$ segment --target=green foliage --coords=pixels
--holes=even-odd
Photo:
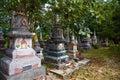
[[[0,58],[2,58],[3,57],[3,53],[1,51],[0,53]]]
[[[101,46],[98,44],[94,44],[93,47],[95,49],[97,49]]]
[[[104,38],[108,37],[110,39],[119,39],[120,34],[119,31],[119,22],[120,22],[119,18],[120,8],[118,0],[114,0],[105,2],[100,0],[12,0],[9,2],[4,1],[6,0],[2,0],[1,2],[0,0],[2,6],[0,6],[3,11],[2,10],[0,14],[0,18],[3,17],[0,21],[0,26],[6,28],[6,27],[10,27],[12,25],[9,25],[11,17],[9,16],[11,16],[10,12],[13,10],[18,11],[23,8],[25,9],[25,12],[29,19],[29,24],[30,22],[29,28],[30,26],[30,31],[35,32],[38,25],[39,25],[41,29],[37,30],[37,34],[39,35],[40,30],[43,34],[43,36],[49,36],[51,33],[51,31],[54,26],[55,20],[55,16],[58,15],[59,15],[61,27],[63,28],[65,34],[66,32],[66,28],[69,27],[70,31],[69,29],[70,34],[74,31],[76,36],[81,36],[78,34],[81,29],[82,28],[87,27],[85,28],[90,28],[91,32],[96,31],[98,36],[102,37],[100,38]],[[52,10],[48,9],[49,10],[44,10],[43,7],[45,3],[48,3],[52,5]],[[45,38],[46,40],[46,37]]]
[[[109,45],[109,50],[115,54],[113,56],[117,57],[116,56],[120,59],[120,45],[111,45],[110,47]]]
[[[115,54],[108,49],[108,47],[101,47],[103,48],[95,49],[88,50],[84,53],[86,54],[83,54],[84,57],[89,58],[98,58],[104,60],[108,59],[109,57],[109,59],[118,58],[118,56],[119,55]],[[116,57],[114,57],[112,56],[116,55]]]

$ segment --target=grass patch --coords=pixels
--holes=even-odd
[[[103,48],[95,49],[87,50],[84,54],[83,52],[83,56],[87,58],[98,58],[103,60],[110,59],[118,58],[118,60],[120,55],[118,53],[114,53],[114,51],[112,51],[108,48],[110,47],[101,47]]]
[[[2,58],[4,56],[2,52],[0,52],[0,58]]]
[[[120,59],[120,45],[113,45],[109,47],[109,51],[113,53],[114,53],[113,56],[119,59]]]
[[[112,47],[103,47],[98,49],[94,49],[88,50],[83,53],[83,56],[86,58],[90,58],[91,60],[85,67],[80,69],[73,73],[72,77],[71,75],[70,78],[67,80],[120,80],[120,63],[119,52],[120,48],[119,50],[117,46],[117,50],[115,45],[113,49],[113,45]]]

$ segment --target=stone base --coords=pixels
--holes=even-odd
[[[23,72],[15,75],[9,76],[5,74],[1,71],[0,72],[0,80],[45,80],[46,72],[46,71],[45,67],[41,66],[41,67],[34,69]]]
[[[27,57],[15,59],[12,59],[6,56],[0,59],[0,70],[4,73],[8,75],[12,75],[16,74],[29,70],[37,68],[41,66],[41,59],[36,56]]]
[[[68,64],[66,64],[66,66],[62,69],[57,70],[59,69],[50,69],[50,72],[55,74],[58,75],[60,75],[58,76],[64,78],[61,80],[66,80],[66,77],[70,75],[75,71],[85,66],[90,60],[91,59],[88,59],[84,58],[84,59],[77,62],[72,63]],[[59,79],[54,79],[57,80]]]
[[[62,69],[65,65],[68,61],[69,63],[69,58],[66,54],[65,56],[59,57],[46,56],[44,59],[44,63],[49,64],[51,68]]]
[[[45,58],[44,58],[46,62],[58,64],[64,62],[68,61],[69,60],[69,56],[65,55],[63,56],[58,57],[50,56],[45,56]]]
[[[71,59],[77,58],[76,57],[77,52],[73,53],[75,52],[67,52],[67,54],[70,58]]]
[[[54,68],[60,70],[58,69],[63,69],[63,67],[64,67],[66,63],[59,63],[59,64],[47,62],[48,61],[44,61],[44,63],[49,65],[50,68]]]

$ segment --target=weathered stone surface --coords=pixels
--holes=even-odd
[[[0,64],[1,64],[0,68],[2,69],[0,70],[4,72],[2,73],[6,73],[8,75],[12,75],[17,73],[21,73],[22,72],[27,70],[27,69],[25,70],[24,67],[29,66],[30,66],[32,67],[28,69],[29,71],[29,69],[33,69],[41,66],[41,62],[39,58],[37,56],[33,56],[31,57],[27,57],[19,59],[11,59],[8,57],[3,57],[1,60]]]
[[[54,73],[62,77],[63,77],[64,80],[65,80],[66,76],[70,75],[71,74],[76,70],[86,65],[90,60],[91,59],[84,59],[80,61],[79,60],[76,64],[76,62],[72,63],[71,62],[68,64],[66,64],[66,67],[65,65],[63,69],[58,69],[60,70],[56,69],[51,69],[50,72]]]
[[[0,78],[3,80],[36,80],[38,77],[40,80],[45,80],[46,71],[45,67],[41,66],[41,67],[34,69],[30,70],[17,74],[9,76],[5,74],[0,71]],[[40,78],[41,78],[42,79],[40,79]]]
[[[13,59],[26,57],[33,56],[35,56],[36,52],[31,48],[27,48],[29,49],[7,49],[6,52],[6,56],[7,56]]]

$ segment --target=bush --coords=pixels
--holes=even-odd
[[[0,58],[2,58],[3,57],[3,53],[1,51],[0,53]]]
[[[94,49],[98,49],[100,47],[99,44],[94,44],[93,47]]]
[[[110,51],[114,52],[115,53],[120,53],[120,45],[112,45],[110,46],[109,47]]]
[[[109,45],[109,50],[115,54],[113,55],[119,58],[120,58],[120,45],[111,45],[110,47]]]
[[[79,52],[84,52],[86,51],[82,48],[78,46],[79,47],[77,47]]]

